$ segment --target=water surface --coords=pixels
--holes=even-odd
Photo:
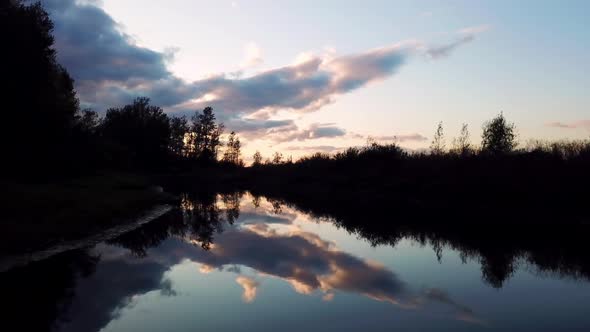
[[[275,200],[236,193],[223,195],[184,195],[182,208],[136,230],[94,247],[65,253],[0,275],[8,318],[21,324],[24,330],[87,331],[316,331],[343,331],[436,330],[471,331],[497,329],[530,331],[576,329],[590,329],[590,284],[585,273],[584,256],[572,262],[526,250],[490,254],[483,248],[423,234],[407,234],[380,241],[328,217],[318,218]]]

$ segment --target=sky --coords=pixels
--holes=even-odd
[[[248,156],[258,149],[267,157],[276,151],[295,157],[315,152],[334,152],[348,146],[363,145],[370,138],[380,142],[395,142],[409,149],[428,148],[438,122],[442,121],[448,145],[464,123],[468,124],[473,142],[479,143],[483,123],[501,112],[516,125],[519,139],[523,143],[530,139],[581,139],[590,137],[590,95],[586,92],[590,82],[590,26],[587,22],[590,1],[474,1],[465,0],[363,1],[301,0],[297,1],[105,0],[43,0],[54,22],[58,59],[74,77],[82,104],[99,112],[128,103],[138,96],[147,96],[171,115],[191,115],[211,105],[219,119],[242,138],[244,154]]]

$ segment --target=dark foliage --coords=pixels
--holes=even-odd
[[[84,278],[93,274],[100,257],[92,255],[86,250],[75,250],[58,255],[46,260],[21,268],[5,272],[0,274],[0,286],[3,296],[3,323],[7,328],[16,327],[22,331],[33,331],[46,332],[55,331],[57,326],[66,319],[66,309],[70,306],[75,294],[75,288],[80,278]],[[33,320],[31,316],[33,312],[35,316]]]
[[[3,67],[1,80],[3,81],[2,108],[3,120],[0,128],[3,154],[9,162],[9,170],[18,171],[24,167],[29,170],[38,167],[37,163],[42,162],[45,168],[55,169],[66,164],[70,157],[71,142],[74,137],[73,129],[79,108],[79,104],[73,85],[73,80],[65,69],[56,62],[56,52],[53,47],[54,39],[52,35],[53,25],[47,13],[40,4],[25,5],[17,1],[2,1],[0,8],[0,43],[2,47],[0,54],[0,61]]]
[[[165,162],[167,156],[171,133],[169,125],[169,119],[162,109],[156,106],[150,105],[148,98],[136,98],[132,104],[119,108],[113,108],[108,110],[101,126],[101,133],[106,142],[120,148],[120,155],[116,158],[125,158],[136,167],[140,167],[145,166],[149,167],[162,166]]]

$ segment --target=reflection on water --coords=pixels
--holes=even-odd
[[[588,254],[575,243],[540,243],[536,240],[489,233],[484,238],[466,230],[447,229],[417,224],[412,226],[387,222],[367,222],[367,218],[394,218],[381,211],[367,211],[363,214],[332,215],[309,208],[291,206],[280,201],[239,193],[222,194],[184,193],[180,208],[136,230],[93,248],[65,253],[26,267],[0,274],[7,317],[19,322],[23,330],[89,331],[166,330],[170,331],[217,330],[322,330],[340,329],[388,330],[398,328],[425,328],[465,330],[494,327],[536,331],[543,328],[572,327],[590,327],[590,320],[584,312],[590,301]]]

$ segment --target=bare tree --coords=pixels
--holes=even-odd
[[[470,141],[470,135],[467,124],[463,124],[461,130],[460,134],[458,138],[453,139],[453,147],[451,151],[453,153],[462,156],[466,156],[472,153],[473,149],[472,145]]]
[[[241,159],[241,145],[240,141],[235,132],[232,131],[229,136],[225,151],[222,160],[224,162],[240,166],[244,163]]]
[[[263,158],[260,152],[258,151],[256,151],[253,156],[253,161],[252,166],[256,167],[262,165],[263,161]]]
[[[444,152],[446,147],[445,146],[445,141],[442,122],[439,122],[433,140],[431,144],[431,154],[436,155],[442,155]]]
[[[275,152],[273,156],[272,163],[276,165],[284,163],[283,162],[283,155],[279,152]]]

